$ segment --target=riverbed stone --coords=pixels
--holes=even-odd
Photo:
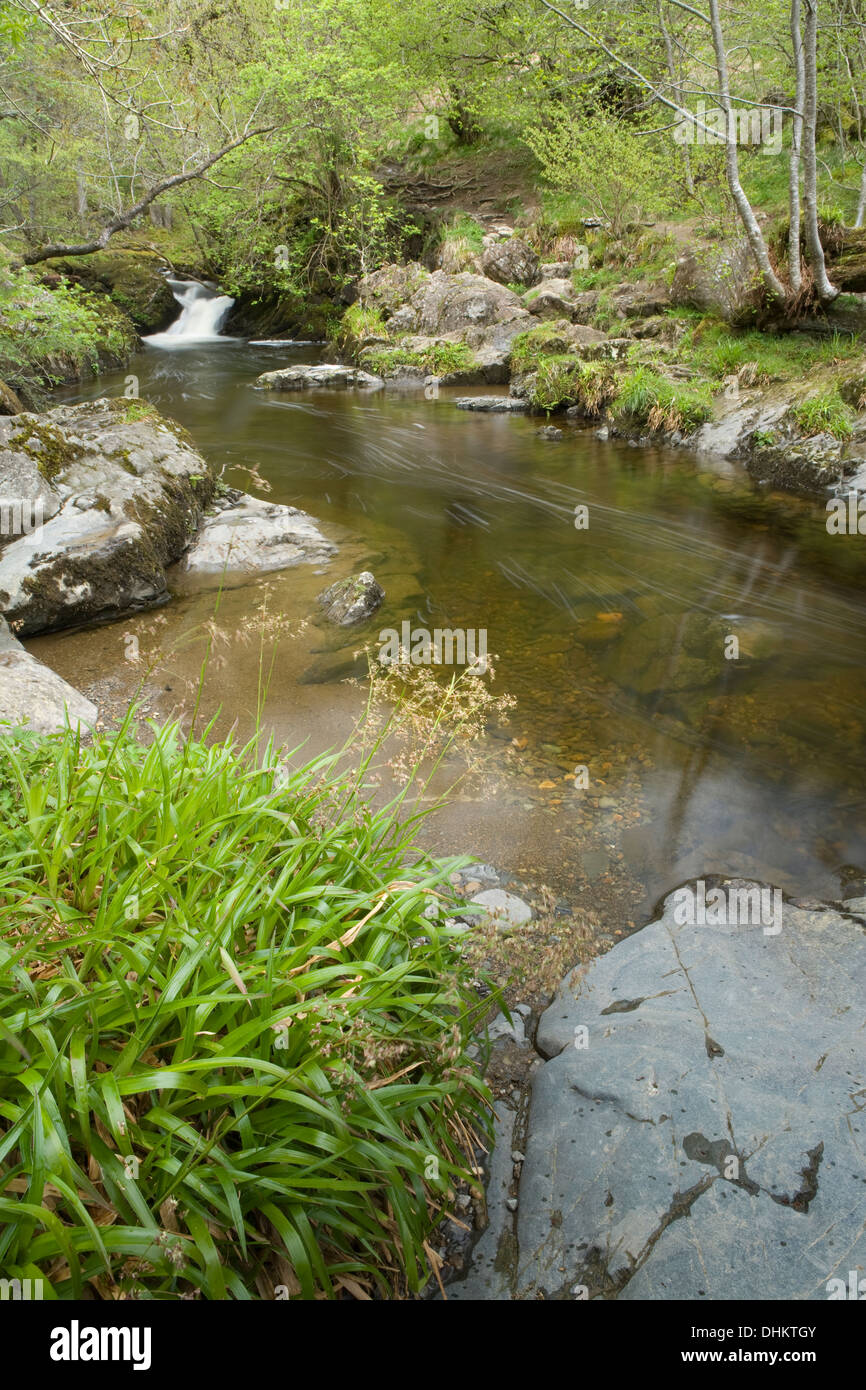
[[[167,596],[165,568],[184,554],[215,491],[211,472],[182,429],[163,418],[155,408],[140,400],[114,399],[57,408],[37,416],[29,413],[0,418],[0,497],[18,496],[25,488],[44,503],[43,523],[20,534],[0,535],[0,608],[22,636],[107,619],[163,601]]]
[[[472,920],[477,921],[487,918],[494,921],[499,931],[505,933],[519,928],[532,920],[533,915],[531,907],[520,898],[500,888],[493,888],[482,891],[471,898],[470,905],[482,909],[481,914],[473,914]]]
[[[328,560],[338,548],[323,536],[313,518],[298,508],[267,502],[232,489],[220,497],[205,517],[197,537],[180,564],[185,574],[245,576],[290,568],[300,564],[317,564]]]
[[[340,364],[310,364],[292,366],[261,374],[255,382],[258,387],[265,390],[282,391],[298,391],[314,389],[358,389],[372,391],[383,389],[384,381],[380,376],[365,371],[359,368]]]
[[[97,707],[62,678],[26,651],[11,633],[4,619],[0,616],[0,735],[9,735],[21,730],[41,734],[49,734],[62,730],[67,723],[73,728],[85,733],[95,725],[98,714]]]
[[[330,620],[342,627],[353,626],[368,620],[380,607],[385,597],[385,593],[370,571],[364,571],[356,577],[339,580],[320,594],[318,600]]]
[[[537,1047],[548,1060],[535,1075],[519,1195],[518,1299],[572,1299],[576,1287],[588,1296],[627,1299],[827,1299],[829,1280],[866,1266],[866,1228],[863,1223],[866,1077],[862,1002],[866,988],[866,920],[856,901],[802,908],[785,901],[778,934],[766,934],[761,925],[699,926],[678,923],[677,898],[672,893],[655,921],[564,981],[538,1026]]]
[[[528,408],[528,402],[524,400],[515,398],[489,395],[477,397],[463,397],[455,399],[454,404],[458,409],[484,413],[518,413],[525,412]]]

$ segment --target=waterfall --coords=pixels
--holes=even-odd
[[[232,297],[218,294],[196,281],[183,281],[169,278],[167,282],[181,308],[180,316],[164,331],[146,336],[142,341],[153,346],[170,349],[203,342],[226,341],[220,334],[220,327],[234,302]]]

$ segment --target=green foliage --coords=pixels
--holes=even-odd
[[[670,381],[647,366],[639,366],[621,379],[614,407],[615,414],[632,422],[645,425],[651,430],[677,430],[689,434],[710,417],[712,394],[708,383],[684,386]]]
[[[341,319],[336,341],[343,348],[352,349],[366,338],[373,337],[388,337],[387,327],[379,309],[364,305],[359,299],[346,310]]]
[[[395,806],[374,813],[356,782],[343,781],[328,758],[292,772],[273,750],[187,737],[168,724],[144,748],[123,731],[85,746],[70,732],[41,740],[10,734],[0,742],[0,803],[6,828],[0,855],[0,1265],[3,1276],[38,1275],[58,1298],[272,1298],[277,1284],[303,1300],[361,1290],[395,1296],[420,1288],[429,1271],[424,1244],[452,1187],[474,1164],[472,1131],[486,1129],[487,1094],[465,1052],[480,1005],[460,961],[458,931],[421,916],[428,903],[449,904],[449,863],[435,863],[413,847],[413,826],[399,823]]]
[[[591,116],[560,107],[545,115],[545,122],[527,131],[526,140],[538,159],[545,178],[554,186],[577,193],[586,214],[600,216],[615,237],[622,237],[630,224],[641,221],[651,212],[668,211],[672,147],[662,139],[654,142],[633,132],[626,123],[599,112]]]
[[[386,374],[402,367],[419,368],[431,375],[444,376],[452,372],[470,369],[474,362],[474,354],[463,341],[436,341],[423,351],[397,347],[372,348],[364,351],[362,357],[365,368],[375,373]]]
[[[123,362],[135,347],[136,337],[132,324],[108,299],[60,282],[53,290],[42,284],[25,268],[15,270],[3,266],[0,270],[0,376],[10,384],[27,392],[38,392],[40,386],[56,384],[83,371],[98,372],[102,363],[116,365]]]
[[[791,410],[791,417],[804,435],[814,435],[827,432],[837,439],[844,440],[850,438],[853,431],[853,420],[851,411],[841,397],[836,387],[831,387],[809,396]]]

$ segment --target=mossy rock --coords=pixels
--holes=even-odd
[[[116,306],[126,314],[139,331],[149,333],[163,329],[177,316],[178,306],[163,272],[167,268],[162,256],[146,251],[109,250],[85,256],[60,258],[47,262],[47,266],[91,292],[107,295]]]

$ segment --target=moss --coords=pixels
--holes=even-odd
[[[48,482],[52,482],[63,471],[83,455],[85,451],[81,446],[70,443],[60,430],[49,424],[27,416],[16,428],[9,441],[10,447],[21,451],[33,459],[40,473]]]

